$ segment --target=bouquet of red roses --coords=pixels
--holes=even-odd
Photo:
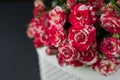
[[[46,52],[49,56],[53,54],[57,56],[58,63],[62,66],[70,65],[76,67],[78,67],[84,65],[91,67],[96,71],[97,71],[104,75],[109,75],[117,71],[120,67],[120,63],[119,59],[120,55],[120,0],[52,0],[50,7],[43,3],[46,1],[40,0],[36,0],[34,3],[34,8],[33,12],[34,18],[31,20],[27,29],[27,34],[29,38],[33,38],[34,46],[37,48],[45,46],[47,46]]]

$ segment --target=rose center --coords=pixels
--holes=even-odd
[[[82,31],[78,32],[80,33],[75,34],[74,40],[76,40],[74,41],[81,44],[85,44],[87,40],[87,36],[86,33],[85,33]]]

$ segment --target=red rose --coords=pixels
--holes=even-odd
[[[49,17],[48,12],[43,12],[41,15],[39,22],[39,24],[44,26],[46,28],[50,27],[49,26]]]
[[[69,62],[73,61],[78,60],[80,55],[76,49],[69,44],[67,44],[61,47],[58,47],[59,54],[63,55],[63,59],[68,62]]]
[[[71,65],[75,67],[79,67],[83,65],[83,63],[81,61],[77,60],[75,61],[69,62],[68,65]]]
[[[75,5],[71,11],[69,18],[69,22],[73,25],[81,25],[90,24],[94,24],[96,21],[95,12],[92,6],[88,5],[80,4],[76,4],[78,5]]]
[[[37,35],[36,33],[35,37],[40,37],[41,42],[45,45],[48,46],[50,45],[49,39],[48,28],[46,28],[42,25],[39,25],[38,29],[37,30]]]
[[[72,9],[72,8],[76,3],[77,5],[77,0],[67,0],[67,7],[68,9]]]
[[[49,32],[48,30],[49,35],[49,39],[51,44],[52,45],[56,47],[60,46],[61,45],[62,45],[66,38],[67,37],[66,34],[65,30],[64,30],[62,25],[61,24],[57,24],[55,25],[51,25],[49,28]]]
[[[67,62],[63,59],[63,55],[61,54],[57,54],[57,59],[60,66],[67,66],[68,64],[68,62]]]
[[[115,38],[111,37],[107,37],[109,38],[104,38],[100,44],[100,48],[101,52],[105,54],[107,57],[111,58],[115,57],[119,57],[120,55],[120,41]]]
[[[64,25],[64,24],[66,21],[66,15],[62,8],[58,6],[56,6],[53,10],[49,11],[49,21],[50,25],[52,25],[59,24]]]
[[[39,18],[41,14],[41,12],[43,12],[45,8],[45,6],[43,2],[39,0],[35,0],[34,5],[33,13],[34,17]]]
[[[30,38],[36,37],[35,36],[37,32],[37,29],[39,25],[39,20],[35,18],[31,20],[27,30],[27,36]]]
[[[95,30],[94,26],[86,25],[82,25],[84,26],[72,26],[69,30],[68,40],[70,43],[71,45],[72,43],[72,46],[76,47],[79,51],[84,52],[86,52],[89,48],[93,42],[94,41],[95,41],[96,34],[96,30]]]
[[[99,56],[98,57],[98,52],[96,47],[93,43],[93,47],[92,45],[87,52],[81,52],[81,55],[79,59],[81,62],[87,65],[91,65],[95,64],[98,60]]]
[[[68,43],[63,46],[58,47],[58,51],[59,51],[58,55],[61,55],[62,60],[65,60],[63,61],[68,63],[67,64],[76,66],[76,67],[81,65],[82,64],[79,60],[78,62],[80,56],[79,52],[73,47],[69,44]],[[58,56],[58,60],[59,62],[59,58]]]
[[[94,6],[92,7],[96,10],[98,10],[102,7],[103,3],[103,0],[88,0],[88,5],[90,2],[91,6]]]
[[[95,70],[103,75],[107,76],[108,75],[112,74],[117,71],[120,67],[120,62],[118,60],[114,59],[110,59],[104,58],[106,59],[103,59],[100,61],[93,67],[94,69]]]
[[[107,12],[104,14],[102,14],[100,19],[102,27],[107,31],[111,33],[120,33],[120,19],[118,15],[114,12],[114,13]]]
[[[35,49],[36,48],[44,46],[43,45],[42,41],[41,43],[40,37],[35,37],[33,42],[34,44]]]

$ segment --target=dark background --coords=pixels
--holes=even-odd
[[[1,1],[0,4],[0,80],[40,80],[39,73],[38,67],[39,69],[38,62],[37,54],[36,52],[31,39],[27,38],[25,31],[26,29],[25,25],[32,19],[33,15],[32,17],[33,4],[33,0],[19,0],[15,2],[14,0],[12,1],[7,1],[9,2]]]

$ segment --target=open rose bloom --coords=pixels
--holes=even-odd
[[[47,48],[46,51],[47,55],[52,56],[53,54],[56,55],[56,56],[58,63],[61,67],[63,66],[67,66],[80,67],[86,65],[84,66],[90,67],[94,70],[106,76],[110,75],[114,73],[119,70],[120,64],[120,59],[119,61],[120,55],[120,0],[53,0],[50,2],[55,4],[50,7],[52,8],[47,8],[43,2],[43,0],[36,0],[34,4],[34,8],[33,13],[34,17],[30,22],[27,31],[26,31],[29,38],[33,38],[34,45],[36,48],[40,48],[44,46],[48,47]]]

